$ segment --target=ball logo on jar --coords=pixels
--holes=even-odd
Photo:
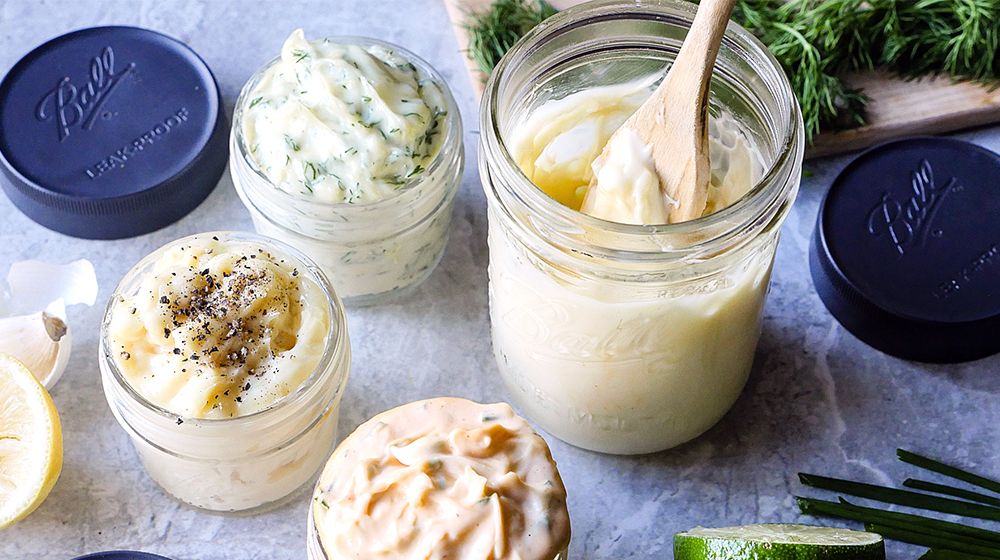
[[[36,107],[35,116],[41,122],[55,120],[59,141],[61,142],[69,136],[72,128],[77,127],[83,130],[90,130],[108,99],[125,77],[131,74],[135,67],[135,63],[130,63],[119,71],[115,70],[115,55],[111,46],[106,46],[99,54],[91,59],[87,84],[80,86],[73,84],[69,75],[59,79],[53,88],[46,92]]]
[[[897,200],[888,192],[883,192],[879,201],[868,214],[867,221],[868,232],[877,238],[886,234],[897,253],[902,257],[909,248],[922,244],[929,234],[939,238],[944,233],[940,230],[932,230],[931,224],[942,202],[948,193],[961,190],[961,186],[954,176],[941,184],[936,184],[932,165],[925,158],[911,174],[911,194],[908,200],[902,202]]]

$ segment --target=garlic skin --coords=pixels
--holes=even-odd
[[[72,348],[72,340],[66,318],[66,306],[79,304],[93,306],[99,290],[95,270],[91,262],[84,258],[65,264],[55,264],[34,260],[18,261],[10,266],[5,279],[0,280],[0,353],[10,354],[22,362],[47,389],[51,389],[65,370]]]
[[[0,353],[9,354],[24,364],[47,389],[51,388],[61,376],[65,369],[71,353],[72,340],[67,323],[57,314],[46,311],[40,311],[32,314],[0,318]]]

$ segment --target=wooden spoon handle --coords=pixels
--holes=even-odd
[[[652,146],[653,156],[663,191],[676,205],[669,213],[670,223],[692,220],[701,216],[706,206],[710,176],[708,129],[708,112],[709,90],[715,62],[728,21],[736,0],[702,0],[686,38],[666,77],[651,97],[637,112],[632,125]]]
[[[703,105],[707,107],[708,92],[715,61],[731,14],[737,0],[702,0],[687,36],[670,71],[675,76],[684,76],[697,83],[697,95],[694,99],[698,101],[699,106]]]

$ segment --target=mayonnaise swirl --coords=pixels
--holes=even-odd
[[[279,60],[269,68],[249,96],[242,118],[243,132],[251,156],[273,185],[286,191],[314,196],[318,201],[334,203],[366,203],[386,199],[424,171],[440,150],[447,113],[446,97],[438,83],[398,52],[384,45],[337,44],[327,39],[308,42],[301,29],[294,31],[284,43]]]
[[[325,468],[317,488],[313,506],[314,521],[326,558],[492,560],[551,560],[567,546],[570,529],[565,490],[546,443],[506,404],[483,405],[455,397],[414,402],[381,414],[364,423],[338,447]]]
[[[553,198],[566,206],[609,221],[632,224],[665,224],[670,211],[676,203],[661,191],[649,147],[631,130],[618,136],[608,145],[613,134],[652,92],[659,76],[651,76],[637,81],[587,89],[547,102],[531,112],[514,130],[511,145],[512,155],[528,179]],[[759,158],[732,117],[723,113],[709,119],[711,178],[705,215],[727,207],[746,193],[761,174]],[[609,148],[603,159],[599,157],[607,144]],[[596,185],[589,186],[596,176]]]
[[[299,387],[318,365],[331,325],[326,296],[321,287],[303,275],[282,256],[256,243],[200,236],[165,249],[134,293],[123,295],[114,306],[107,333],[115,363],[129,384],[149,401],[179,415],[197,418],[227,418],[247,415],[267,408]]]

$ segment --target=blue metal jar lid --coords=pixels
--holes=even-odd
[[[72,32],[48,41],[21,58],[0,83],[0,185],[20,211],[43,226],[78,238],[109,239],[135,236],[161,228],[181,218],[200,204],[215,186],[226,166],[228,128],[217,84],[205,62],[185,44],[154,31],[130,27],[97,27]]]
[[[855,336],[875,348],[900,358],[928,362],[958,362],[981,358],[1000,351],[1000,155],[973,144],[955,139],[920,137],[891,142],[869,150],[850,163],[836,179],[822,202],[810,252],[810,267],[817,292],[834,317]]]
[[[74,560],[171,560],[165,557],[149,553],[132,551],[108,551],[89,554],[72,559]]]

